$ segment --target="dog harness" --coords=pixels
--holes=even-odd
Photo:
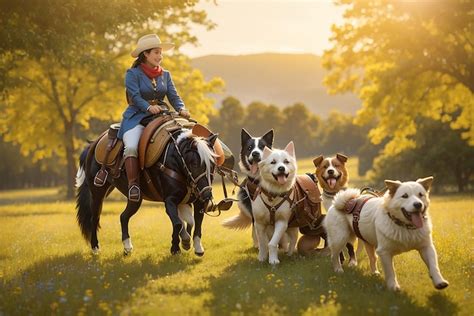
[[[361,210],[367,201],[375,197],[374,196],[366,195],[364,195],[360,196],[360,197],[352,199],[346,202],[345,206],[345,210],[348,214],[352,214],[353,216],[353,228],[355,233],[357,237],[367,242],[362,236],[359,227],[358,222],[359,224],[360,214]]]
[[[293,191],[293,187],[289,191],[276,195],[274,195],[264,190],[260,185],[256,190],[253,197],[253,201],[260,194],[264,194],[271,201],[277,197],[281,197],[282,199],[279,203],[273,206],[272,206],[268,204],[262,199],[263,204],[265,205],[268,210],[270,214],[270,224],[273,225],[275,224],[275,213],[284,202],[289,202],[290,206],[290,209],[293,210],[294,206],[293,202],[295,201],[291,199],[290,200],[290,196]]]

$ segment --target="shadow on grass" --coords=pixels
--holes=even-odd
[[[170,256],[158,259],[150,256],[143,258],[124,258],[120,255],[111,258],[103,259],[99,257],[95,258],[79,253],[75,253],[67,256],[54,258],[37,263],[24,271],[20,275],[9,280],[0,280],[0,314],[44,314],[59,313],[76,314],[80,312],[87,314],[97,314],[110,313],[117,314],[125,308],[137,289],[146,286],[149,281],[162,277],[166,277],[191,268],[196,261],[191,261],[181,256]]]
[[[257,262],[255,249],[251,249],[248,253],[255,252],[252,258],[247,258],[239,261],[225,270],[221,277],[210,279],[210,286],[214,298],[206,306],[215,314],[228,314],[238,312],[246,314],[299,314],[306,312],[313,314],[322,314],[363,315],[370,314],[393,315],[404,315],[408,314],[425,315],[439,314],[450,315],[459,310],[458,306],[446,296],[439,293],[433,293],[429,299],[429,307],[422,306],[404,292],[396,293],[386,290],[384,280],[380,277],[367,275],[357,268],[352,269],[346,268],[344,275],[336,275],[333,271],[328,258],[304,258],[296,256],[290,258],[280,255],[281,264],[277,267],[272,267],[267,263]],[[426,291],[437,291],[431,288]]]

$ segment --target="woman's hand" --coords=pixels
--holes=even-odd
[[[184,109],[183,109],[179,111],[179,115],[187,119],[190,118],[190,114],[189,111],[188,111]]]
[[[153,114],[155,115],[160,113],[161,112],[161,108],[157,105],[153,105],[149,107],[148,111]]]

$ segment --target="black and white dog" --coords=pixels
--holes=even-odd
[[[263,150],[265,147],[272,148],[274,135],[274,131],[270,130],[261,137],[253,137],[244,129],[241,130],[241,148],[239,165],[241,170],[246,176],[238,193],[238,206],[240,211],[238,215],[229,218],[222,222],[222,226],[232,229],[245,229],[252,225],[253,220],[251,202],[251,197],[258,186],[259,182],[259,175],[258,164],[261,160],[263,155]],[[253,243],[256,248],[258,245],[257,238],[254,230],[252,226],[252,231]]]

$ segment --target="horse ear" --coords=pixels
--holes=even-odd
[[[214,145],[216,140],[217,140],[218,135],[217,133],[215,134],[211,134],[207,139],[207,140],[211,146],[212,148]]]
[[[325,158],[321,155],[313,159],[313,163],[316,168],[318,168],[318,167],[320,164],[324,159]]]
[[[336,157],[340,162],[345,163],[347,162],[348,158],[348,157],[342,154],[338,153],[337,152]]]
[[[265,146],[263,151],[262,160],[264,160],[269,157],[272,152],[272,150],[266,146]]]
[[[294,158],[295,158],[295,150],[293,141],[290,141],[287,145],[284,150]]]
[[[272,148],[274,136],[274,130],[272,129],[262,136],[262,138],[266,143],[269,148]]]
[[[242,127],[241,134],[241,142],[243,148],[244,146],[252,137],[244,128],[243,129]]]

